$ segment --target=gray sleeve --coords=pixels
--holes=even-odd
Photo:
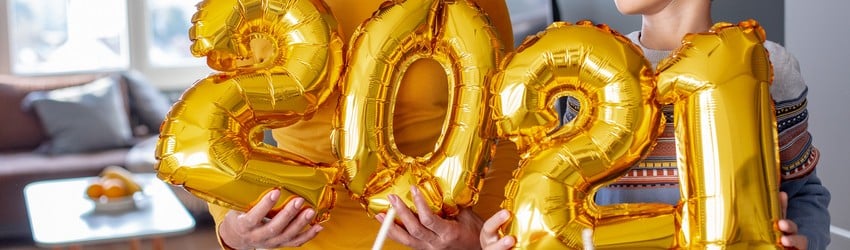
[[[797,224],[799,233],[808,237],[808,249],[825,249],[830,242],[830,215],[828,208],[831,197],[829,190],[822,184],[816,173],[816,159],[801,167],[802,171],[811,170],[808,174],[790,179],[784,179],[779,189],[787,193],[789,198],[786,216]],[[808,87],[801,74],[799,64],[795,57],[782,46],[766,40],[765,47],[769,51],[770,60],[774,68],[774,81],[770,88],[773,99],[778,103],[805,98],[805,93]],[[806,145],[814,150],[814,146]]]
[[[798,225],[799,233],[805,235],[808,239],[808,249],[825,249],[830,242],[830,215],[828,208],[831,197],[830,193],[817,176],[815,170],[808,175],[799,179],[784,181],[781,185],[780,190],[786,192],[789,198],[787,212],[787,218],[792,220]]]
[[[774,80],[770,88],[771,95],[775,101],[779,102],[796,98],[802,94],[808,88],[802,76],[799,64],[796,58],[780,45],[770,41],[765,41],[764,45],[769,54],[769,59],[773,67]]]

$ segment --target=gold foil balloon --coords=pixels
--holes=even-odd
[[[335,193],[329,184],[336,181],[340,172],[333,164],[314,162],[262,143],[264,130],[285,126],[309,117],[332,91],[342,68],[342,42],[339,37],[338,25],[326,6],[320,1],[297,0],[289,1],[257,0],[253,1],[209,0],[200,3],[192,20],[194,25],[190,30],[193,55],[207,57],[209,66],[221,72],[200,80],[191,86],[169,112],[163,125],[156,152],[158,177],[171,184],[180,185],[193,194],[209,202],[231,209],[245,211],[251,208],[264,193],[272,189],[281,189],[281,198],[268,216],[280,212],[284,203],[296,195],[302,197],[317,210],[315,222],[324,220],[335,199]]]
[[[506,188],[504,206],[515,214],[503,231],[516,237],[518,248],[582,248],[582,229],[594,229],[593,244],[598,248],[779,248],[778,157],[775,117],[768,87],[772,72],[763,44],[765,32],[753,21],[716,25],[710,33],[687,35],[681,48],[659,66],[659,74],[654,74],[637,46],[605,25],[554,23],[543,32],[525,41],[517,52],[502,60],[503,46],[486,15],[469,0],[414,0],[385,2],[352,36],[344,65],[339,27],[326,5],[318,0],[210,0],[199,3],[190,33],[193,55],[206,56],[209,67],[220,72],[196,82],[174,105],[163,123],[156,153],[158,177],[171,184],[179,185],[204,200],[227,208],[246,211],[266,192],[277,187],[283,195],[268,216],[276,214],[291,197],[301,196],[318,211],[314,223],[326,219],[336,197],[331,184],[341,181],[371,214],[388,210],[387,194],[398,194],[408,204],[412,204],[411,185],[423,190],[432,211],[448,215],[476,202],[484,168],[492,158],[494,134],[515,141],[523,159]],[[633,202],[599,207],[592,199],[596,190],[625,173],[648,152],[663,127],[658,105],[674,104],[682,201],[679,206]],[[417,157],[402,154],[394,141],[393,118],[401,86],[419,82],[404,80],[406,72],[419,60],[431,60],[443,66],[448,82],[449,109],[433,152]],[[338,162],[317,162],[262,143],[263,130],[285,127],[311,117],[330,95],[339,79],[341,83],[339,105],[335,115],[332,141]],[[582,108],[574,120],[560,128],[552,104],[563,95],[578,99]]]
[[[502,53],[502,44],[486,16],[475,4],[468,1],[410,0],[387,2],[355,32],[349,45],[348,67],[343,80],[339,109],[335,119],[333,139],[336,153],[346,171],[345,181],[348,189],[374,214],[389,209],[388,194],[398,194],[408,204],[413,204],[409,188],[416,185],[423,191],[433,212],[448,214],[457,213],[457,206],[470,206],[475,202],[481,183],[482,170],[489,160],[493,142],[489,138],[488,80],[495,72]],[[443,132],[432,152],[420,157],[407,156],[400,152],[395,144],[392,119],[399,89],[403,84],[416,84],[418,81],[402,81],[408,69],[416,60],[433,60],[443,66],[448,80],[450,106],[442,127]]]
[[[595,26],[586,20],[575,25],[557,22],[551,25],[542,33],[524,42],[499,73],[494,86],[494,113],[499,135],[514,140],[525,155],[507,188],[503,207],[513,211],[514,217],[505,229],[505,233],[516,236],[518,248],[554,249],[559,248],[582,248],[581,233],[583,229],[606,225],[623,226],[623,222],[670,214],[671,206],[650,205],[629,207],[598,208],[593,201],[594,190],[622,175],[645,154],[661,131],[663,121],[654,98],[654,85],[651,68],[639,49],[622,36],[603,25]],[[557,116],[551,106],[561,96],[571,96],[579,100],[582,108],[574,120],[560,128]],[[673,232],[672,217],[658,219],[651,218],[639,224],[644,228],[664,226],[668,234]],[[613,211],[640,211],[645,213],[633,216],[627,213],[609,214]]]
[[[774,226],[779,217],[778,188],[779,176],[775,117],[768,87],[771,80],[771,67],[764,46],[764,32],[753,20],[735,26],[721,22],[708,33],[687,35],[681,48],[660,64],[656,90],[646,61],[631,43],[605,27],[594,28],[587,22],[571,25],[555,23],[541,34],[525,42],[499,74],[495,85],[494,110],[499,134],[517,142],[525,157],[506,190],[507,199],[502,206],[514,212],[514,218],[502,231],[517,238],[517,247],[525,249],[583,248],[581,230],[588,228],[594,231],[592,244],[597,248],[654,249],[684,248],[691,249],[724,248],[747,249],[782,248],[778,244],[780,233]],[[660,131],[663,122],[654,103],[656,92],[660,103],[674,105],[682,201],[677,207],[662,204],[632,203],[598,206],[593,202],[594,190],[618,177],[644,155]],[[569,95],[579,99],[582,108],[575,119],[561,128],[557,128],[556,116],[549,108],[556,97]]]
[[[669,58],[659,64],[658,91],[660,102],[674,105],[674,118],[682,198],[680,231],[677,241],[682,248],[731,248],[750,249],[781,248],[778,240],[781,235],[774,225],[781,216],[778,198],[780,177],[776,120],[769,86],[772,80],[772,68],[763,44],[765,37],[764,30],[753,21],[745,21],[736,26],[726,23],[715,24],[710,33],[689,35],[684,40],[682,47]]]

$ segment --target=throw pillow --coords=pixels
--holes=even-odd
[[[49,143],[41,147],[41,151],[51,154],[77,153],[129,146],[132,140],[132,136],[123,96],[119,82],[114,77],[104,77],[85,84],[52,90],[30,92],[23,101],[24,108],[30,108],[34,109],[50,139]]]
[[[129,71],[122,73],[123,80],[127,83],[130,101],[130,106],[132,114],[140,119],[140,123],[148,128],[150,133],[158,133],[159,129],[171,107],[171,103],[159,89],[148,81],[146,77],[137,71]]]

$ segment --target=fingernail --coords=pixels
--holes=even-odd
[[[502,210],[498,212],[498,216],[503,219],[509,218],[509,216],[510,216],[508,211],[506,210]]]
[[[315,232],[317,232],[317,233],[323,230],[325,228],[321,227],[323,226],[317,225],[315,227]]]
[[[506,237],[499,240],[499,243],[504,246],[508,246],[512,245],[512,238],[508,237]]]
[[[376,218],[379,222],[383,222],[384,218],[384,214],[378,214],[377,213]]]
[[[277,201],[280,195],[280,191],[276,189],[270,191],[270,195],[269,197],[270,201],[275,202]]]
[[[310,209],[308,209],[305,213],[305,219],[312,219],[313,215],[314,217],[315,211],[311,209]]]
[[[301,208],[301,207],[303,204],[304,200],[301,198],[295,198],[295,200],[293,202],[293,206],[296,208]]]
[[[396,195],[392,194],[388,195],[388,201],[389,199],[390,203],[394,203],[393,204],[397,202],[398,201],[398,197]]]
[[[411,186],[411,193],[414,195],[419,195],[419,191],[417,187],[415,186]]]

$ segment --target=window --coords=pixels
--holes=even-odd
[[[197,10],[196,5],[202,0],[0,0],[0,34],[5,36],[0,38],[0,74],[35,75],[110,71],[134,69],[143,73],[157,86],[166,89],[182,89],[214,72],[204,64],[206,59],[191,56],[188,31],[191,26],[191,18]],[[517,44],[524,38],[541,30],[548,24],[548,8],[538,7],[548,5],[549,0],[507,0],[514,26],[515,40]]]
[[[89,71],[100,71],[129,68],[129,57],[127,23],[127,7],[125,1],[105,0],[70,0],[64,1],[42,0],[10,0],[8,8],[10,63],[12,74],[31,75]]]
[[[149,34],[147,35],[149,47],[147,52],[148,62],[150,67],[166,67],[205,66],[203,58],[196,58],[192,56],[190,50],[191,42],[188,36],[188,31],[192,24],[190,19],[197,10],[195,4],[199,1],[193,0],[147,0]]]

